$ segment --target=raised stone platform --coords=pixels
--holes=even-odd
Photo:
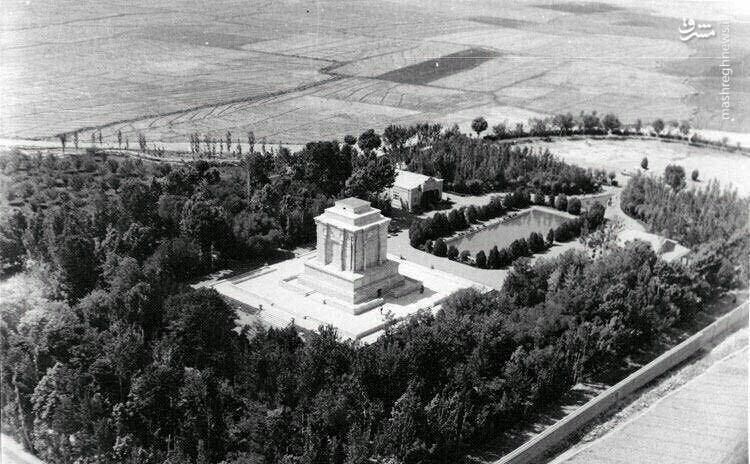
[[[358,339],[374,340],[382,329],[388,325],[410,317],[421,310],[437,311],[444,298],[459,289],[474,286],[484,291],[488,288],[470,281],[439,271],[421,266],[389,255],[388,260],[398,265],[399,274],[403,277],[403,284],[392,288],[374,303],[364,302],[369,306],[366,311],[359,308],[349,311],[350,306],[337,299],[306,286],[299,278],[305,269],[305,262],[315,258],[314,253],[303,257],[287,260],[235,278],[218,282],[214,288],[224,295],[257,309],[257,317],[267,326],[282,327],[290,323],[309,330],[317,330],[322,324],[335,326],[343,339]]]

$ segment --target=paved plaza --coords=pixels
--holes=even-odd
[[[399,272],[406,277],[423,282],[424,292],[416,291],[398,298],[386,297],[383,305],[358,315],[352,314],[327,304],[325,296],[315,292],[306,295],[293,290],[282,282],[303,272],[304,262],[315,257],[316,252],[260,268],[232,279],[220,280],[212,286],[222,294],[256,309],[260,320],[268,326],[283,327],[292,323],[309,330],[316,330],[319,326],[329,324],[337,328],[341,337],[345,339],[362,339],[366,342],[374,339],[387,324],[410,316],[421,310],[438,311],[442,299],[462,288],[475,287],[486,292],[489,288],[471,281],[400,259],[394,255],[387,256],[399,264]]]

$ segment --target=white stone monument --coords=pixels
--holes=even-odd
[[[385,295],[399,297],[418,288],[420,283],[399,274],[398,263],[387,259],[387,239],[389,219],[383,216],[378,209],[372,208],[369,202],[354,198],[349,198],[335,202],[335,206],[326,209],[323,214],[315,218],[317,229],[317,255],[305,263],[303,273],[298,276],[298,283],[322,294],[327,304],[357,315],[383,304]]]

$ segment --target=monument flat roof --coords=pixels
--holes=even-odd
[[[355,213],[366,212],[370,207],[370,202],[354,197],[349,197],[335,202],[335,205],[344,209],[352,209]]]

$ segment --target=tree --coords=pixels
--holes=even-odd
[[[493,246],[488,255],[487,260],[487,267],[491,269],[500,269],[500,254],[497,246]]]
[[[254,146],[256,142],[256,138],[254,133],[252,130],[248,130],[246,136],[247,136],[248,150],[251,154],[252,153],[256,150],[254,150]]]
[[[579,198],[573,198],[568,202],[567,211],[569,214],[576,215],[580,215],[582,206]]]
[[[592,111],[591,113],[587,113],[581,112],[581,118],[583,127],[585,133],[590,134],[598,132],[600,128],[601,123],[596,111]]]
[[[472,130],[477,133],[477,137],[479,137],[481,133],[485,131],[487,129],[488,125],[487,120],[486,122],[485,118],[480,116],[474,119],[471,124]]]
[[[61,144],[63,153],[65,152],[66,145],[67,139],[67,134],[65,133],[61,133],[57,135],[59,139]]]
[[[498,258],[499,268],[503,268],[508,266],[513,263],[513,259],[509,252],[507,248],[503,248],[499,250]]]
[[[453,209],[448,215],[448,221],[452,230],[457,231],[462,230],[468,227],[468,224],[463,210]]]
[[[617,116],[611,113],[605,115],[602,121],[602,124],[607,132],[612,132],[620,128],[621,124]]]
[[[459,254],[459,250],[454,245],[450,245],[447,252],[447,257],[452,260],[456,260],[458,258]]]
[[[344,142],[346,145],[353,146],[356,144],[357,140],[357,138],[350,134],[348,134],[344,136]]]
[[[642,121],[640,118],[636,120],[634,128],[635,128],[636,133],[640,134],[642,130]]]
[[[388,153],[400,159],[402,159],[405,144],[412,134],[406,127],[392,124],[386,127],[383,132],[383,137]]]
[[[448,249],[446,244],[444,240],[442,238],[438,238],[434,243],[433,249],[433,253],[435,256],[442,257],[446,257]]]
[[[665,127],[665,122],[661,119],[657,119],[652,123],[652,127],[656,134],[661,134]]]
[[[139,132],[138,137],[138,142],[140,150],[140,151],[145,153],[147,146],[146,138],[144,134]]]
[[[248,200],[252,198],[253,189],[269,183],[267,160],[266,157],[259,153],[252,150],[241,159],[240,164],[245,174],[245,193]]]
[[[560,135],[565,135],[570,133],[573,129],[575,125],[575,119],[573,115],[569,112],[565,114],[556,114],[552,120],[552,124],[558,128],[560,132]]]
[[[211,368],[214,372],[223,373],[226,377],[232,370],[236,347],[233,336],[236,316],[234,310],[228,306],[215,290],[203,288],[171,296],[164,302],[164,320],[168,321],[167,332],[164,342],[170,349],[178,365],[200,369]]]
[[[58,277],[62,288],[70,301],[77,301],[94,288],[98,274],[97,268],[98,264],[95,253],[94,244],[91,239],[83,235],[70,233],[63,236],[61,243],[53,248],[53,258],[58,270]]]
[[[465,208],[465,215],[467,223],[468,224],[472,224],[476,222],[477,220],[478,214],[478,210],[476,206],[475,205],[471,205]]]
[[[79,148],[79,136],[78,131],[73,132],[74,147],[77,149]]]
[[[528,242],[528,247],[532,253],[538,253],[543,252],[546,248],[544,239],[541,234],[536,232],[532,232],[529,237]]]
[[[567,196],[563,194],[562,194],[555,196],[555,208],[560,211],[566,211],[568,203]]]
[[[232,141],[232,136],[230,131],[227,131],[225,135],[225,145],[228,153],[232,152],[231,151]]]
[[[691,179],[695,182],[697,182],[699,179],[699,171],[696,169],[694,169],[691,174]]]
[[[546,237],[547,241],[548,247],[551,247],[554,243],[555,236],[555,232],[553,228],[551,228],[548,232]]]
[[[0,275],[19,270],[23,267],[26,252],[26,248],[24,244],[24,237],[27,227],[27,222],[26,217],[21,210],[15,210],[5,215],[5,221],[0,222]]]
[[[352,174],[352,161],[351,156],[341,150],[337,141],[321,141],[307,143],[303,150],[296,155],[299,160],[299,176],[328,196],[336,195],[342,190],[347,180]],[[368,166],[369,158],[363,156],[358,164],[357,169],[376,169],[372,166]],[[367,175],[374,175],[377,173],[368,171]],[[372,164],[377,164],[375,159]]]
[[[381,144],[381,138],[375,133],[374,129],[368,129],[359,136],[358,141],[358,145],[360,149],[364,152],[369,152],[378,148]]]
[[[680,124],[679,129],[683,136],[687,136],[691,128],[689,121],[685,120],[682,120]]]
[[[121,130],[118,129],[117,134],[117,138],[118,148],[122,148],[122,145],[123,139]]]
[[[494,136],[498,139],[502,139],[506,138],[509,134],[509,130],[506,122],[502,122],[492,127],[493,132]]]
[[[345,194],[367,200],[372,200],[385,190],[393,185],[395,178],[395,169],[392,164],[390,158],[386,156],[376,156],[374,152],[369,152],[356,157],[351,175],[346,181],[344,188]]]
[[[213,264],[213,250],[222,251],[231,246],[230,239],[231,235],[227,215],[224,209],[213,201],[199,198],[195,198],[188,201],[184,206],[180,228],[183,235],[193,240],[200,246],[204,262]]]
[[[529,245],[526,239],[522,238],[521,239],[517,239],[512,242],[509,247],[509,252],[511,256],[514,261],[520,258],[525,257],[530,255]]]
[[[647,170],[648,170],[648,164],[649,166],[648,158],[646,157],[644,157],[641,162],[640,164],[642,169]]]
[[[672,190],[678,191],[685,187],[685,177],[686,179],[685,171],[683,167],[678,165],[670,165],[672,164],[666,166],[664,174],[664,181],[674,189]]]
[[[484,251],[482,250],[481,250],[476,254],[475,258],[475,262],[476,266],[483,269],[487,267],[487,259]]]

